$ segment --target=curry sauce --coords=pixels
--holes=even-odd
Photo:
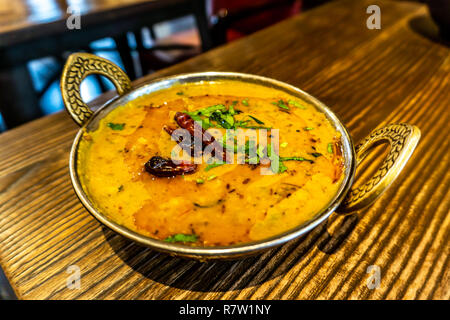
[[[280,91],[257,85],[230,81],[182,84],[141,97],[113,110],[101,120],[97,129],[83,134],[78,156],[79,175],[84,188],[93,203],[112,220],[136,232],[161,240],[204,246],[228,245],[264,239],[289,230],[311,219],[321,210],[327,207],[337,192],[343,179],[343,160],[340,144],[340,136],[325,115],[306,102]],[[162,177],[147,172],[145,167],[151,157],[171,158],[179,143],[168,134],[167,127],[177,128],[176,115],[181,113],[189,115],[219,142],[223,142],[226,129],[239,129],[248,132],[264,130],[272,139],[274,130],[278,129],[278,150],[272,152],[279,164],[278,169],[274,171],[272,164],[275,158],[263,164],[263,156],[258,153],[263,148],[258,148],[257,156],[240,164],[205,161],[196,165],[194,171],[185,174]]]

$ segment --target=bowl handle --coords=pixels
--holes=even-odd
[[[369,181],[359,187],[352,187],[347,194],[337,211],[346,213],[364,208],[374,202],[390,185],[397,177],[409,159],[418,143],[420,136],[420,130],[415,126],[403,123],[391,124],[375,130],[367,137],[355,147],[357,167],[372,148],[386,141],[390,143],[390,149],[388,154],[381,166],[369,180]]]
[[[66,108],[76,123],[81,126],[89,119],[93,112],[81,98],[80,89],[81,82],[90,74],[98,74],[107,77],[115,86],[119,96],[131,90],[131,81],[122,69],[113,63],[107,60],[89,53],[74,53],[69,56],[63,70],[60,83],[63,100]]]

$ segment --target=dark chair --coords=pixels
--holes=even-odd
[[[258,0],[254,1],[244,0],[210,0],[210,6],[211,10],[206,17],[207,21],[199,24],[198,34],[208,33],[214,47],[254,32],[294,15],[300,12],[302,0]],[[149,47],[144,47],[141,29],[132,33],[136,41],[136,48],[130,48],[127,38],[123,36],[116,39],[121,56],[128,74],[133,78],[138,73],[135,69],[136,62],[132,58],[132,53],[139,58],[139,63],[143,75],[164,68],[192,57],[210,48],[203,43],[198,36],[193,35],[196,30],[189,30],[181,34],[175,34],[163,39],[158,39],[153,31],[153,26],[149,26],[150,33],[156,45]]]
[[[248,0],[212,0],[213,20],[214,23],[212,27],[211,32],[214,45],[219,45],[239,38],[250,34],[299,13],[302,7],[302,0],[256,0],[252,1]]]

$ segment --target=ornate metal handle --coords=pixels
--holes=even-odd
[[[81,98],[80,89],[81,82],[90,74],[97,74],[105,76],[112,81],[116,88],[119,95],[126,93],[131,89],[131,82],[125,72],[112,62],[92,54],[84,53],[75,53],[70,55],[64,67],[62,74],[60,83],[63,100],[66,108],[71,115],[75,122],[81,126],[89,119],[93,112]]]
[[[407,124],[401,123],[399,124],[390,124],[374,131],[355,147],[357,166],[362,162],[372,148],[386,141],[390,143],[390,150],[385,160],[372,178],[367,182],[359,187],[355,187],[350,189],[337,211],[342,212],[349,212],[358,210],[369,205],[373,202],[386,190],[399,174],[412,154],[420,138],[420,131],[417,127]]]

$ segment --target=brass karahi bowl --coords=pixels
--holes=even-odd
[[[258,253],[280,245],[305,234],[327,219],[334,211],[349,212],[358,210],[371,204],[383,193],[396,178],[412,154],[420,138],[420,130],[416,127],[405,123],[390,124],[375,130],[355,147],[346,128],[331,110],[314,97],[291,85],[272,79],[254,75],[230,72],[207,72],[183,74],[154,80],[133,88],[127,75],[118,67],[105,59],[86,53],[75,53],[69,57],[64,68],[61,80],[61,87],[64,103],[71,116],[81,127],[73,142],[70,157],[70,175],[74,189],[81,202],[96,219],[114,231],[138,243],[174,256],[182,256],[201,260],[238,258]],[[344,160],[344,178],[338,191],[325,209],[321,210],[310,220],[288,231],[264,240],[230,246],[212,247],[191,246],[163,241],[148,237],[131,230],[111,220],[106,213],[99,210],[81,184],[77,162],[80,141],[82,134],[96,129],[100,120],[113,109],[146,94],[171,87],[176,84],[197,83],[203,81],[226,80],[252,83],[277,89],[308,102],[325,115],[340,134]],[[107,77],[113,82],[119,95],[94,112],[81,100],[80,85],[83,79],[91,74],[99,74]],[[386,141],[391,145],[390,151],[375,174],[365,183],[358,187],[352,187],[356,169],[371,148]]]

